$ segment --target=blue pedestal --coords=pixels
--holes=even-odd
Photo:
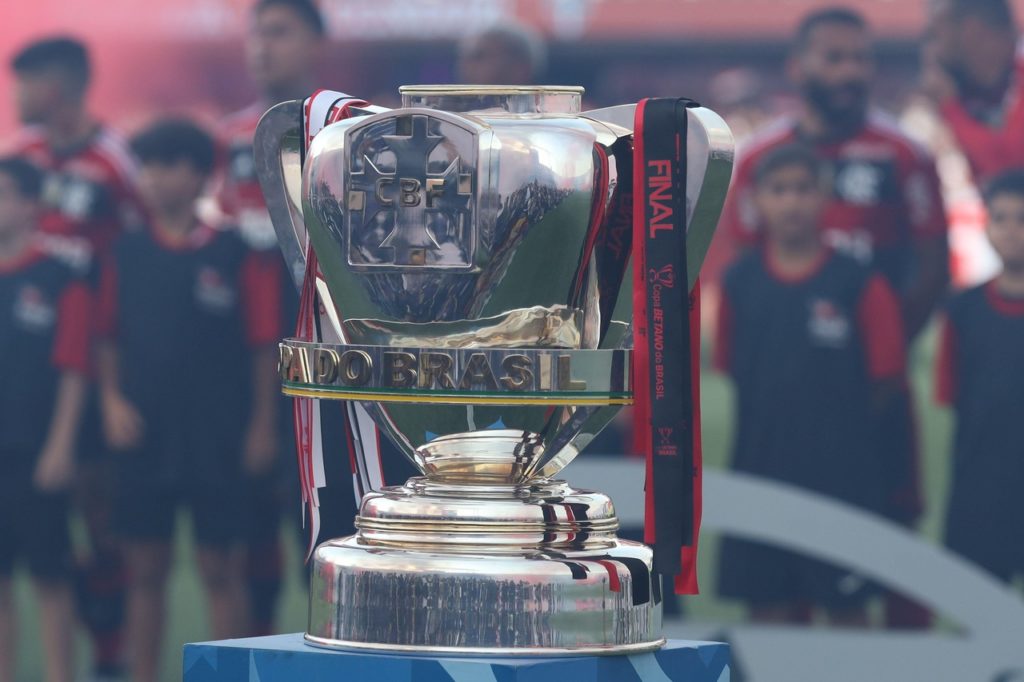
[[[300,633],[267,637],[189,644],[184,647],[184,682],[317,682],[358,680],[427,682],[729,682],[729,650],[727,644],[672,640],[658,652],[628,656],[587,656],[552,658],[475,658],[366,653],[317,649],[304,644]]]

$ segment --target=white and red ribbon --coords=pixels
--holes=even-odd
[[[326,487],[320,400],[308,398],[296,398],[294,405],[295,431],[304,520],[308,517],[309,540],[307,558],[315,546],[320,530],[319,489]],[[346,403],[342,414],[351,455],[350,459],[357,502],[367,491],[379,489],[383,484],[378,431],[373,420],[359,403]],[[306,269],[300,297],[300,306],[295,335],[299,340],[332,343],[343,343],[342,332],[331,319],[319,290],[325,283],[317,258],[307,235],[306,254]],[[349,117],[353,107],[367,107],[367,102],[336,91],[318,90],[303,105],[303,130],[305,153],[317,134],[326,126]]]

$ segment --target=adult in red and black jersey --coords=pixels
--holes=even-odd
[[[738,421],[732,463],[735,469],[798,485],[876,512],[884,507],[884,464],[874,453],[877,443],[873,412],[896,394],[905,368],[903,331],[897,302],[885,278],[849,257],[832,251],[822,243],[818,222],[825,197],[818,158],[808,147],[793,145],[776,149],[762,159],[755,172],[755,201],[765,223],[764,240],[732,266],[724,278],[715,351],[716,367],[730,375],[736,387]],[[866,580],[828,565],[756,543],[726,539],[720,559],[720,593],[749,602],[755,619],[792,622],[802,619],[810,607],[821,606],[834,621],[850,624],[865,622],[864,600],[871,594]]]
[[[76,433],[84,401],[90,354],[91,292],[74,266],[45,254],[34,240],[40,212],[41,173],[23,157],[0,158],[0,468],[0,678],[14,680],[16,633],[10,575],[17,561],[26,562],[39,598],[41,632],[47,680],[72,680],[72,626],[74,618],[71,594],[71,550],[68,528],[68,488],[72,478]]]
[[[798,141],[811,146],[826,163],[831,187],[820,225],[828,246],[854,257],[884,276],[898,297],[907,339],[913,339],[926,323],[945,292],[948,276],[947,224],[934,163],[930,156],[869,107],[869,85],[873,70],[869,30],[861,16],[845,9],[825,9],[806,16],[798,30],[788,73],[802,93],[803,111],[794,119],[781,121],[752,140],[741,153],[723,218],[723,229],[739,243],[750,245],[757,242],[764,227],[753,199],[753,174],[758,162],[773,149]],[[908,526],[915,522],[923,507],[919,478],[916,428],[909,386],[887,412],[877,415],[883,435],[877,454],[888,466],[879,484],[888,487],[887,503],[881,513]],[[892,626],[924,626],[929,620],[923,610],[893,595],[889,597],[888,621]]]
[[[1012,5],[1008,0],[936,0],[929,4],[929,30],[923,58],[925,65],[924,87],[936,100],[940,114],[950,128],[969,163],[977,183],[983,187],[994,175],[1024,165],[1024,58],[1017,54],[1018,33]]]
[[[1024,524],[1024,507],[1019,500],[1024,484],[1024,292],[1024,171],[1018,170],[994,177],[985,196],[989,215],[988,235],[1003,264],[1003,271],[994,280],[956,295],[948,304],[942,330],[936,382],[938,400],[954,409],[956,422],[953,457],[952,490],[946,525],[946,542],[952,548],[1008,582],[1024,573],[1024,547],[1015,540]]]
[[[37,41],[23,48],[10,62],[16,78],[16,100],[20,119],[26,126],[14,144],[14,152],[27,157],[47,173],[42,196],[47,209],[41,224],[42,232],[64,238],[53,240],[53,247],[75,252],[77,239],[83,240],[96,253],[102,255],[119,233],[140,221],[140,208],[135,188],[136,163],[123,140],[87,112],[85,100],[91,74],[90,60],[85,46],[73,38],[59,37]]]
[[[216,230],[197,221],[194,208],[214,163],[214,140],[190,122],[171,120],[155,124],[132,141],[142,164],[140,186],[151,221],[147,229],[123,235],[114,246],[112,257],[103,274],[100,304],[100,368],[105,430],[114,452],[117,481],[115,525],[124,539],[129,567],[128,640],[133,679],[154,679],[156,674],[175,516],[182,503],[191,508],[201,576],[206,588],[212,632],[216,638],[238,636],[247,629],[247,602],[243,581],[243,473],[275,440],[277,381],[273,356],[278,339],[278,282],[264,273],[265,261],[248,249],[236,231]]]
[[[259,100],[224,119],[218,136],[227,156],[216,181],[215,201],[225,225],[239,232],[249,247],[272,266],[286,275],[269,274],[280,282],[282,303],[279,338],[293,334],[298,316],[298,294],[293,273],[287,273],[255,170],[253,139],[258,121],[265,111],[279,102],[306,98],[316,90],[317,71],[324,49],[325,25],[318,9],[311,0],[258,0],[252,7],[245,47],[248,72],[260,91]],[[299,509],[297,471],[294,462],[294,437],[291,399],[279,395],[279,442],[266,450],[262,462],[246,478],[247,495],[246,574],[250,602],[251,622],[248,635],[267,635],[272,631],[283,578],[283,554],[279,533],[283,511]],[[354,504],[346,486],[328,488],[346,496],[334,515],[325,509],[324,519],[351,519]],[[327,529],[334,535],[347,535],[354,531],[349,522],[347,527]],[[322,499],[331,509],[334,492],[327,492]],[[344,434],[339,430],[332,442],[344,443]],[[346,457],[330,457],[329,463],[346,462]]]
[[[795,52],[789,64],[789,76],[801,91],[803,104],[800,116],[780,120],[753,138],[741,152],[721,224],[731,237],[742,245],[755,245],[761,233],[761,221],[753,201],[753,172],[760,160],[774,148],[798,141],[812,146],[825,162],[832,182],[821,225],[827,244],[870,265],[883,274],[900,297],[906,330],[911,339],[921,330],[945,291],[948,273],[947,252],[947,224],[934,162],[927,152],[903,135],[883,114],[870,108],[868,95],[873,69],[869,33],[863,19],[853,11],[834,9],[816,12],[805,18],[797,32]]]

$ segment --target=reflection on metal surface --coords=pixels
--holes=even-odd
[[[580,113],[580,87],[417,86],[402,88],[403,106],[333,123],[314,136],[301,171],[301,213],[282,189],[298,185],[292,150],[298,137],[283,121],[297,103],[279,105],[261,122],[262,179],[286,256],[309,237],[323,273],[322,293],[339,344],[283,343],[280,370],[287,394],[356,400],[426,476],[365,496],[355,537],[325,543],[314,552],[308,640],[317,645],[486,654],[619,653],[652,649],[662,645],[660,579],[651,576],[651,550],[616,538],[617,521],[609,498],[551,481],[630,399],[631,306],[628,214],[596,219],[631,187],[619,178],[631,163],[634,106]],[[687,142],[688,245],[694,279],[720,211],[731,168],[732,141],[720,119],[707,109],[690,109]]]
[[[383,647],[445,653],[553,655],[648,650],[661,646],[661,599],[658,581],[651,581],[649,548],[615,538],[616,522],[610,501],[603,495],[572,490],[563,483],[540,481],[527,486],[446,484],[415,478],[406,485],[366,496],[357,521],[359,536],[322,544],[315,552],[308,639],[315,644],[331,646]]]

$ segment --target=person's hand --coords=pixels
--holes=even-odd
[[[138,445],[141,441],[144,430],[144,422],[136,407],[117,391],[103,395],[103,425],[106,438],[111,447],[121,450],[129,449]]]
[[[38,490],[46,492],[56,492],[67,488],[71,480],[74,470],[74,464],[72,452],[70,447],[57,445],[48,443],[40,454],[33,476],[33,483]]]
[[[246,432],[244,447],[244,459],[243,464],[246,472],[253,475],[263,474],[270,470],[277,454],[277,438],[273,427],[269,424],[269,420],[255,419],[250,422]]]
[[[959,93],[957,84],[949,72],[943,65],[938,57],[937,51],[932,43],[927,43],[922,53],[922,77],[921,86],[923,91],[936,105],[940,105],[949,100],[958,97]]]

